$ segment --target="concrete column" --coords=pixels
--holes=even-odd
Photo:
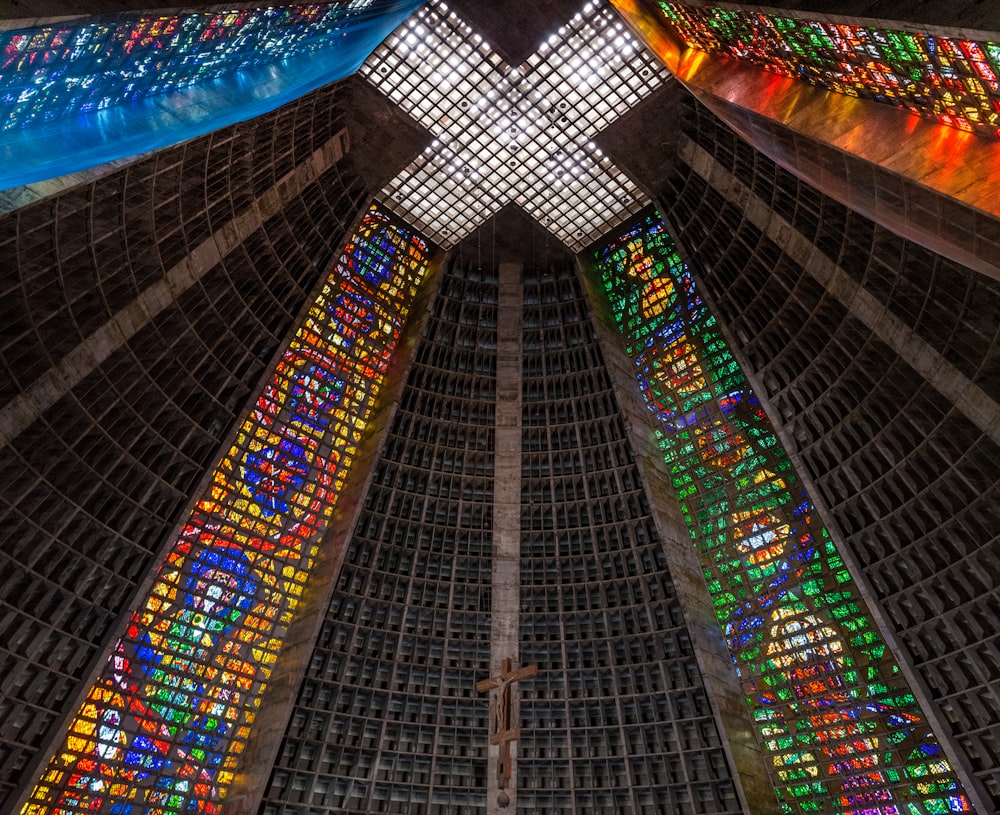
[[[514,668],[519,667],[520,554],[522,407],[521,400],[523,287],[521,281],[522,265],[513,263],[500,263],[499,268],[498,322],[496,388],[496,417],[494,473],[493,555],[491,601],[491,676],[501,675],[503,659],[510,659]],[[489,744],[487,784],[487,815],[516,811],[517,740],[510,743],[510,781],[504,789],[497,772],[502,745]],[[511,720],[516,728],[519,721],[519,682],[510,684]]]

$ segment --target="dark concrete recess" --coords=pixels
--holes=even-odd
[[[573,257],[564,245],[515,204],[509,204],[463,240],[453,251],[459,259],[470,263],[477,268],[493,268],[500,263],[522,263],[543,269],[554,262],[565,262]]]
[[[539,0],[535,2],[489,2],[485,0],[455,0],[448,5],[489,42],[511,66],[517,66],[538,49],[547,36],[558,28],[584,6],[582,0]]]
[[[679,130],[676,126],[685,101],[685,94],[671,81],[642,101],[597,136],[594,141],[616,164],[624,169],[650,197],[663,187],[670,164],[668,159],[675,154]]]
[[[349,130],[352,159],[366,188],[372,190],[380,189],[424,150],[432,140],[431,135],[369,84],[357,76],[350,76],[340,84],[345,100],[345,123]]]

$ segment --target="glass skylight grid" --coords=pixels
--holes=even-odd
[[[434,142],[379,193],[382,201],[446,248],[455,244],[507,203],[515,202],[576,252],[649,202],[641,190],[594,145],[593,137],[669,78],[666,69],[639,43],[612,10],[591,1],[520,66],[509,66],[489,45],[442,2],[431,2],[393,33],[362,66],[360,74],[436,136]]]

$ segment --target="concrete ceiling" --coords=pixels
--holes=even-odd
[[[427,147],[432,139],[431,134],[396,106],[390,103],[385,96],[356,74],[341,81],[346,91],[346,122],[351,142],[351,151],[358,170],[369,191],[379,190]]]
[[[539,45],[552,33],[583,7],[585,0],[534,0],[530,2],[485,2],[481,0],[451,0],[448,5],[498,51],[511,66],[517,66],[538,49]]]

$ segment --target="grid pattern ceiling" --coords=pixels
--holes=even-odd
[[[593,142],[594,136],[666,81],[668,73],[607,5],[590,2],[519,66],[511,66],[441,1],[424,6],[380,45],[361,68],[360,74],[435,136],[430,146],[382,190],[379,197],[391,208],[445,248],[454,245],[507,203],[515,203],[576,252],[649,203],[643,192]]]

